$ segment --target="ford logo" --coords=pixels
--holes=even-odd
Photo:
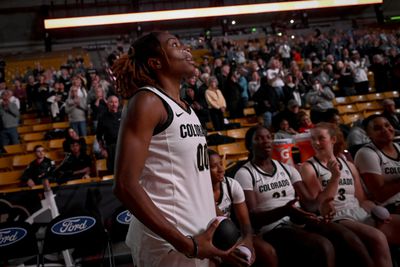
[[[71,217],[63,220],[55,224],[51,227],[51,232],[57,235],[72,235],[80,233],[85,231],[89,229],[95,225],[96,221],[97,220],[92,217],[86,216],[79,216],[75,217]]]
[[[118,214],[116,219],[118,223],[123,224],[129,224],[133,217],[131,213],[127,210],[124,211]]]
[[[10,228],[0,229],[0,247],[4,247],[10,245],[19,241],[24,238],[27,234],[27,230],[24,229],[19,227],[14,227]]]

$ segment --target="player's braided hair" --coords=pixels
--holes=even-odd
[[[117,93],[126,98],[130,98],[140,87],[147,86],[159,87],[156,75],[153,69],[148,64],[148,58],[158,58],[162,57],[166,58],[164,50],[162,48],[158,37],[161,32],[152,32],[141,37],[134,42],[128,52],[115,61],[112,67],[112,72],[116,79]]]

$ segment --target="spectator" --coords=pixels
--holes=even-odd
[[[340,93],[340,95],[347,96],[355,95],[356,93],[355,89],[354,88],[354,84],[351,69],[348,62],[343,63],[343,61],[338,61],[336,64],[336,78],[338,81],[338,85]]]
[[[107,111],[108,105],[104,91],[101,86],[97,86],[94,90],[95,90],[95,99],[91,102],[90,106],[92,110],[93,132],[94,131],[95,133],[98,125],[99,118],[103,115],[102,114]]]
[[[3,146],[17,144],[19,143],[19,137],[17,129],[19,122],[19,118],[20,114],[16,104],[10,101],[11,96],[11,92],[5,91],[1,97],[2,101],[0,104],[0,115],[1,121],[0,130],[1,128],[0,135],[1,139],[0,142],[0,146]]]
[[[22,185],[26,185],[30,187],[34,187],[36,185],[41,185],[44,179],[49,179],[53,178],[55,167],[55,162],[45,156],[45,150],[42,145],[38,145],[34,147],[34,151],[36,159],[33,160],[28,166],[23,173],[20,179],[22,183]]]
[[[274,139],[282,139],[293,138],[293,135],[297,134],[297,133],[294,129],[290,127],[289,122],[284,118],[282,118],[279,124],[279,129],[274,135]]]
[[[107,110],[99,115],[99,122],[98,127],[96,133],[96,138],[99,144],[102,156],[107,159],[107,168],[110,172],[114,173],[114,164],[118,134],[120,126],[121,118],[121,112],[119,108],[119,101],[118,97],[114,96],[110,96],[107,100]]]
[[[64,89],[64,84],[60,82],[55,82],[54,86],[54,90],[49,94],[51,95],[47,100],[50,104],[50,109],[53,121],[63,121],[65,118],[65,103],[67,99],[68,95],[68,94]]]
[[[210,80],[210,85],[206,91],[206,98],[208,105],[210,117],[213,124],[214,130],[218,131],[224,129],[224,114],[226,107],[226,102],[224,97],[222,93],[218,88],[218,81],[215,77],[211,77]]]
[[[90,156],[89,156],[81,150],[81,146],[79,140],[73,140],[70,144],[70,149],[71,153],[66,155],[66,157],[57,169],[56,174],[59,183],[63,183],[70,180],[86,178],[90,177],[91,164],[92,164]]]
[[[79,96],[79,88],[75,86],[71,86],[70,94],[66,102],[65,110],[68,116],[69,121],[72,128],[81,136],[86,136],[87,134],[86,114],[87,110],[86,98]]]
[[[243,111],[244,105],[243,107],[242,97],[241,97],[243,89],[239,83],[239,80],[241,76],[239,72],[239,71],[232,67],[231,71],[228,76],[225,89],[225,93],[224,95],[224,91],[222,91],[226,101],[228,110],[229,110],[229,116],[232,118],[238,118],[243,117]]]
[[[373,56],[373,63],[370,67],[370,69],[373,73],[374,75],[374,80],[375,88],[376,92],[379,92],[390,91],[390,67],[388,63],[385,60],[382,55],[378,54],[377,54]]]
[[[353,50],[352,53],[351,60],[349,64],[350,68],[352,71],[355,89],[355,91],[359,94],[367,94],[369,91],[369,85],[367,73],[366,59],[364,58],[360,58],[360,54],[357,50]]]
[[[250,96],[250,100],[256,92],[257,92],[260,87],[260,76],[258,72],[257,71],[253,71],[251,77],[251,79],[248,84],[248,88]]]
[[[209,112],[207,108],[206,100],[202,101],[201,100],[199,96],[199,93],[195,91],[192,87],[187,87],[186,90],[186,94],[185,92],[186,97],[184,99],[190,106],[195,112],[199,119],[204,129],[206,128],[206,122],[208,122],[209,118]]]
[[[395,102],[391,99],[386,99],[382,101],[383,111],[382,115],[388,120],[393,127],[396,135],[400,135],[400,116],[396,111]]]
[[[309,132],[310,130],[310,129],[314,128],[314,125],[310,119],[310,118],[306,112],[302,111],[301,113],[300,111],[297,117],[299,122],[299,127],[298,132],[301,133]]]
[[[73,128],[67,128],[65,132],[65,139],[63,143],[63,149],[65,153],[71,153],[70,146],[73,143],[71,142],[77,141],[80,143],[81,147],[81,151],[86,154],[87,144],[86,146],[86,141],[83,137],[79,137],[79,136]]]
[[[15,80],[14,83],[14,87],[13,92],[15,97],[19,99],[20,105],[19,109],[21,113],[25,113],[26,112],[27,104],[27,96],[25,88],[22,85],[20,81],[21,80]]]
[[[319,80],[315,78],[312,89],[306,95],[306,100],[309,105],[310,105],[312,110],[324,111],[325,110],[329,108],[333,108],[333,104],[332,101],[335,97],[335,95],[332,91],[328,86],[323,86]]]

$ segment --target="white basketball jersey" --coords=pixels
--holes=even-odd
[[[358,199],[355,197],[355,193],[354,178],[350,169],[345,161],[339,157],[337,159],[340,164],[340,176],[338,190],[335,197],[334,196],[333,204],[336,210],[336,214],[335,218],[343,213],[341,212],[347,210],[359,209],[360,207]],[[327,168],[321,164],[317,158],[313,157],[306,162],[311,163],[321,184],[324,189],[330,180],[331,176],[331,172]]]
[[[165,129],[161,129],[153,134],[144,168],[140,178],[140,183],[151,199],[167,219],[185,235],[195,235],[205,230],[210,220],[216,216],[210,175],[206,141],[203,129],[196,115],[190,107],[186,110],[179,105],[162,91],[151,87],[146,87],[141,90],[149,90],[161,98],[168,113],[168,120]],[[148,111],[151,112],[151,106]]]
[[[237,181],[229,177],[224,177],[224,179],[221,183],[221,190],[220,197],[216,202],[217,206],[224,216],[229,217],[231,216],[231,209],[233,208],[233,204],[237,204],[245,202],[245,198],[243,190],[240,185]]]
[[[372,143],[369,143],[362,148],[362,150],[366,150],[370,149],[374,151],[378,156],[381,170],[381,174],[385,182],[392,182],[400,179],[400,156],[396,159],[388,156],[384,153]],[[400,191],[398,193],[389,198],[382,203],[382,205],[385,205],[397,202],[400,202]],[[400,148],[399,144],[395,143],[394,142],[394,146],[397,151],[398,155],[400,155]]]
[[[254,191],[257,203],[256,210],[260,212],[267,211],[286,205],[287,203],[295,198],[295,192],[293,184],[301,180],[301,178],[297,171],[292,167],[286,164],[282,164],[275,160],[271,160],[274,166],[274,173],[268,174],[251,162],[247,163],[239,169],[234,178],[242,185],[244,191],[249,190]],[[289,217],[285,217],[273,223],[262,227],[260,231],[264,233],[272,229],[280,223],[289,223]]]

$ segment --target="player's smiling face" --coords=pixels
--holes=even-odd
[[[331,137],[328,130],[327,129],[319,128],[318,127],[311,130],[311,142],[312,146],[317,153],[320,152],[329,152],[333,151],[333,147],[336,139]]]
[[[392,141],[394,137],[394,129],[393,127],[387,119],[383,117],[378,117],[374,119],[368,124],[367,131],[368,135],[374,143],[386,143]]]
[[[224,177],[224,169],[221,157],[219,155],[215,154],[210,156],[209,161],[210,167],[210,171],[213,185],[214,184],[220,182],[222,182]]]
[[[186,77],[191,77],[194,73],[195,67],[192,55],[189,48],[185,45],[180,42],[176,37],[168,33],[162,33],[158,35],[158,39],[160,42],[161,46],[165,53],[165,57],[162,61],[162,65],[167,66],[162,69],[176,74],[182,74]]]

